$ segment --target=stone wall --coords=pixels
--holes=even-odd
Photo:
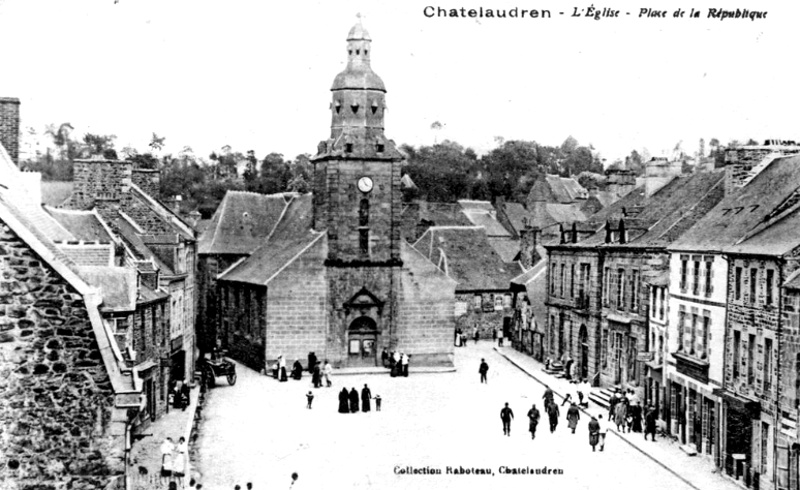
[[[113,393],[82,297],[3,224],[0,224],[0,390],[0,431],[0,487],[11,490],[102,489],[124,475],[124,431],[114,430],[112,419],[118,418],[113,406]]]
[[[8,153],[14,164],[19,164],[19,117],[20,101],[16,98],[0,97],[0,143]]]
[[[132,183],[139,187],[141,189],[147,194],[154,198],[160,198],[160,170],[156,169],[143,169],[137,168],[132,170]]]
[[[252,369],[259,371],[265,367],[265,353],[267,297],[267,288],[262,286],[241,283],[221,282],[219,288],[221,323],[220,333],[222,346],[227,349],[231,357],[238,360]]]
[[[454,315],[454,306],[456,282],[446,276],[423,256],[407,245],[403,253],[404,266],[400,276],[400,287],[398,307],[397,334],[397,349],[412,356],[411,362],[415,365],[453,365],[454,333],[455,328]]]
[[[198,256],[196,273],[197,281],[197,314],[195,324],[197,340],[197,345],[201,352],[209,352],[215,346],[218,333],[218,327],[221,323],[218,314],[219,303],[217,281],[216,276],[224,271],[237,261],[244,257],[243,255],[203,255]]]
[[[110,211],[119,206],[125,209],[129,198],[132,170],[132,163],[114,160],[90,159],[92,160],[75,160],[73,164],[74,172],[73,183],[73,191],[69,201],[64,206],[70,209],[90,209],[95,206],[96,201],[108,201],[104,204],[97,204],[102,216],[112,223],[117,215],[110,216],[102,211]]]
[[[513,317],[513,297],[511,291],[457,291],[455,296],[456,302],[455,310],[456,322],[455,328],[460,328],[471,339],[474,334],[474,328],[477,327],[480,339],[493,339],[495,331],[499,332],[503,329],[504,319]]]
[[[133,348],[136,353],[136,359],[135,363],[140,365],[148,360],[155,363],[155,367],[140,373],[140,377],[144,380],[151,380],[154,394],[154,417],[158,418],[166,412],[166,398],[170,381],[166,372],[158,367],[161,359],[170,357],[170,344],[169,321],[170,310],[169,297],[154,302],[145,304],[138,304],[133,317]]]

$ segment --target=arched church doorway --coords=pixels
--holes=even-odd
[[[353,366],[377,366],[377,337],[378,335],[376,322],[370,316],[360,316],[351,323],[348,329],[348,365]]]
[[[581,325],[579,332],[580,363],[579,372],[579,376],[581,380],[588,378],[589,370],[589,354],[588,333],[586,325]]]

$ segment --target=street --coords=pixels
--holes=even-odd
[[[202,486],[209,489],[229,489],[252,482],[255,489],[290,487],[292,471],[300,474],[295,488],[401,488],[437,489],[486,488],[497,485],[502,488],[529,488],[533,485],[557,486],[561,489],[612,488],[692,489],[687,484],[610,433],[605,451],[593,453],[588,443],[587,419],[583,415],[574,435],[568,430],[564,405],[556,434],[550,434],[544,413],[533,442],[528,431],[527,412],[534,402],[542,413],[543,387],[494,352],[490,340],[455,349],[457,373],[418,374],[396,379],[385,375],[351,375],[334,377],[334,388],[312,389],[310,376],[306,373],[302,381],[279,382],[238,365],[239,382],[232,388],[223,382],[207,399],[197,450]],[[368,413],[338,414],[338,394],[342,387],[361,389],[366,384],[383,399],[382,411]],[[506,401],[514,411],[510,437],[504,437],[499,413]],[[504,468],[548,469],[549,474],[501,474]],[[490,366],[487,386],[479,383],[478,366],[483,356]],[[307,410],[305,394],[311,389],[315,393],[312,410]],[[461,470],[484,469],[490,474],[459,474]],[[399,474],[410,468],[423,474]]]

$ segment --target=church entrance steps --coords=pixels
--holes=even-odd
[[[589,400],[599,406],[603,408],[608,409],[610,405],[610,400],[613,390],[608,388],[597,389],[593,388],[589,395]]]

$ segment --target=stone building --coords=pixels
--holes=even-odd
[[[400,168],[403,157],[384,134],[385,84],[370,68],[371,40],[365,29],[358,23],[347,35],[347,68],[333,79],[331,108],[331,138],[321,142],[313,162],[312,196],[297,197],[297,212],[283,214],[266,240],[247,257],[222,272],[217,278],[218,332],[221,343],[236,358],[259,370],[283,355],[286,359],[303,358],[311,351],[339,366],[377,366],[382,347],[412,355],[411,365],[452,364],[455,282],[402,239]]]
[[[130,413],[139,410],[141,396],[134,369],[127,367],[110,327],[102,320],[99,307],[107,299],[78,275],[79,266],[48,238],[47,231],[59,227],[40,207],[41,213],[29,213],[27,203],[30,197],[20,173],[5,150],[0,144],[0,374],[0,422],[3,437],[0,443],[0,488],[28,488],[125,489],[125,457]]]
[[[666,366],[671,425],[680,438],[714,461],[730,475],[741,477],[747,485],[770,489],[786,474],[786,466],[777,464],[779,434],[785,424],[795,424],[796,413],[778,410],[783,321],[780,286],[797,266],[793,257],[799,242],[796,230],[797,186],[800,169],[798,157],[776,157],[770,153],[743,178],[741,171],[741,149],[734,149],[725,158],[734,163],[726,169],[725,188],[729,195],[682,237],[670,246],[671,258],[668,356],[675,360]]]
[[[800,433],[797,421],[800,408],[800,279],[800,271],[795,271],[786,279],[781,290],[781,307],[782,324],[781,341],[778,345],[776,382],[778,394],[778,402],[782,420],[776,435],[776,447],[778,451],[775,464],[779,469],[787,468],[786,474],[778,474],[778,482],[786,488],[796,488],[800,482]]]
[[[97,214],[109,228],[118,244],[120,265],[136,268],[151,291],[162,290],[169,294],[169,340],[173,351],[169,357],[174,364],[170,369],[172,380],[192,381],[196,356],[195,345],[196,299],[195,295],[196,243],[194,230],[158,198],[159,174],[157,170],[133,168],[133,162],[95,158],[74,161],[74,180],[71,197],[60,207],[65,210],[92,212]]]
[[[563,234],[562,244],[548,246],[548,320],[545,349],[549,358],[563,362],[569,358],[573,358],[576,376],[588,378],[593,385],[630,387],[643,394],[650,368],[644,364],[652,361],[648,315],[651,295],[645,284],[660,278],[669,268],[669,256],[665,247],[690,227],[722,198],[722,173],[674,177],[660,187],[643,185],[590,218],[585,225],[598,227],[598,231],[587,238],[581,239],[581,232],[576,228]]]
[[[473,335],[474,328],[478,329],[480,337],[491,339],[495,330],[502,330],[506,338],[510,338],[511,330],[511,322],[514,312],[513,296],[510,287],[512,279],[523,271],[518,264],[506,264],[490,244],[484,227],[431,227],[413,246],[418,252],[426,257],[448,276],[458,281],[455,289],[456,301],[455,306],[456,326],[469,336]]]

